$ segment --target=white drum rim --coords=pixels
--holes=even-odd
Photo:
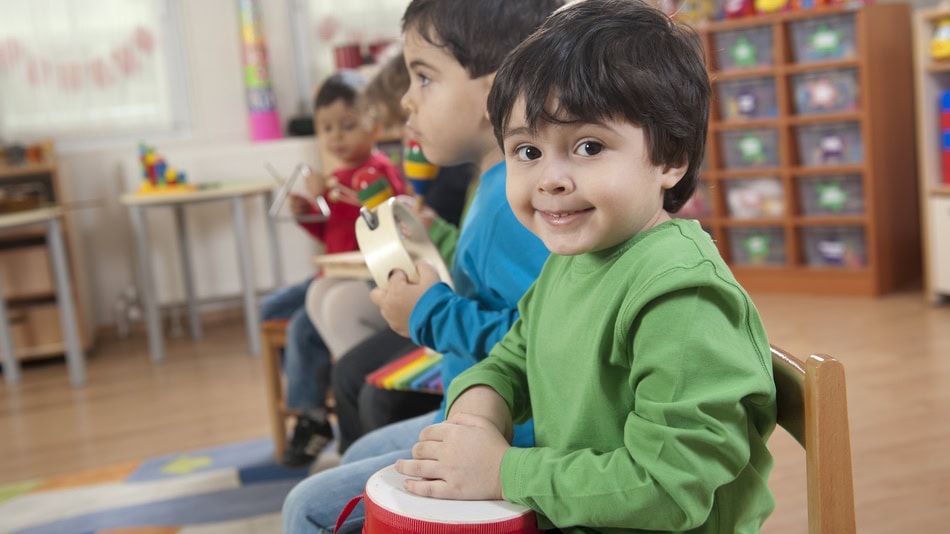
[[[513,520],[531,513],[531,509],[502,500],[464,501],[429,498],[409,493],[403,487],[403,481],[410,478],[397,472],[394,466],[389,466],[373,474],[365,486],[365,498],[377,506],[391,513],[415,520],[447,524],[467,524],[494,523]]]

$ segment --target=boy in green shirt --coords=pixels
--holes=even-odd
[[[448,421],[423,429],[411,460],[399,460],[397,470],[416,479],[405,482],[407,491],[449,499],[505,499],[536,510],[541,528],[558,528],[566,532],[757,532],[775,504],[767,483],[773,461],[765,443],[775,426],[776,408],[769,345],[757,311],[697,222],[670,218],[694,192],[705,145],[710,89],[698,36],[640,0],[584,0],[561,9],[506,59],[496,76],[489,98],[489,113],[508,166],[507,196],[516,217],[552,251],[537,281],[519,303],[520,318],[486,359],[454,379],[447,393]],[[521,448],[508,445],[512,424],[534,417],[536,447]]]

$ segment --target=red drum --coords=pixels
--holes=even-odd
[[[542,532],[537,526],[534,512],[527,508],[504,501],[462,501],[427,498],[412,494],[403,489],[403,482],[407,477],[398,473],[392,465],[375,473],[368,481],[363,496],[366,513],[363,534],[533,534]],[[341,525],[359,499],[353,499],[336,525]]]

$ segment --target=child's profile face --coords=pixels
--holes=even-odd
[[[686,171],[686,166],[672,168],[652,165],[642,128],[622,120],[599,123],[579,122],[560,124],[540,122],[534,134],[526,125],[524,101],[520,98],[512,109],[511,118],[504,132],[504,149],[507,166],[507,197],[518,220],[540,238],[552,253],[566,256],[601,250],[620,244],[634,235],[670,219],[669,214],[663,210],[663,192],[676,184]]]
[[[316,109],[314,116],[316,134],[319,142],[331,153],[342,161],[346,166],[354,166],[362,163],[371,155],[376,138],[375,129],[362,117],[356,107],[348,104],[343,99],[338,99],[330,104]]]
[[[433,163],[445,166],[467,163],[479,163],[484,149],[482,145],[491,146],[491,128],[486,115],[487,96],[492,82],[488,76],[472,79],[462,65],[446,49],[432,45],[415,29],[410,28],[406,31],[403,50],[407,67],[410,73],[410,86],[402,100],[403,105],[409,113],[407,124],[407,134],[419,142],[428,160]]]

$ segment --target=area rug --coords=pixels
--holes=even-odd
[[[272,534],[280,532],[280,509],[285,496],[295,484],[307,476],[307,469],[291,470],[277,465],[273,459],[273,446],[270,438],[171,455],[140,462],[113,466],[70,475],[30,481],[0,487],[0,534]]]

